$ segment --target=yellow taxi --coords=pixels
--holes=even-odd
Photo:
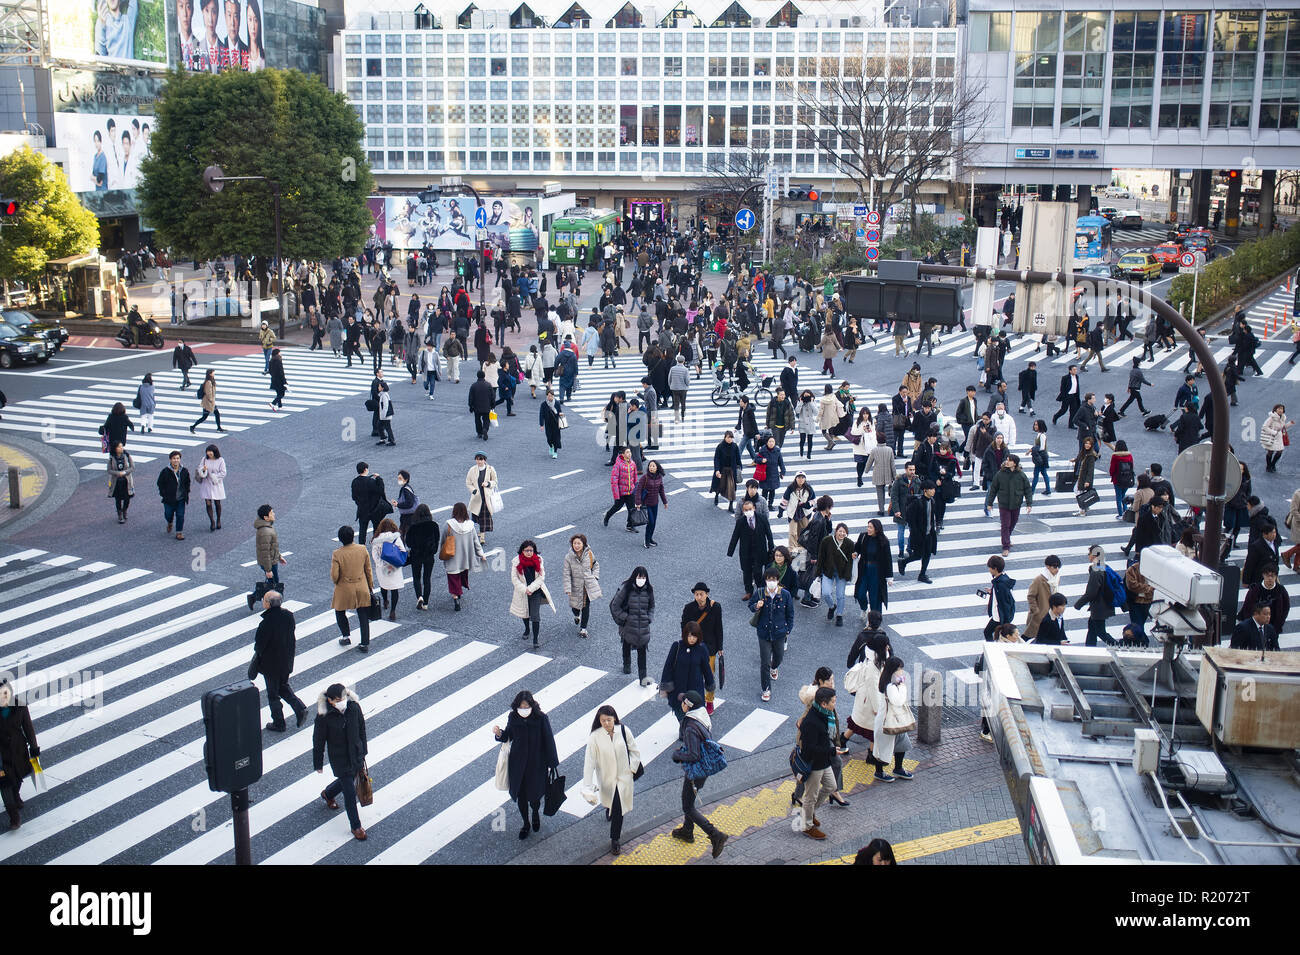
[[[1116,266],[1115,273],[1118,278],[1127,278],[1140,281],[1160,278],[1163,266],[1159,258],[1150,252],[1130,252],[1122,255]]]

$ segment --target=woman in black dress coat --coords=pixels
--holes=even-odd
[[[734,513],[734,503],[736,491],[739,482],[742,463],[739,448],[735,441],[735,433],[729,430],[724,433],[723,440],[716,446],[713,457],[713,476],[710,489],[714,496],[712,504],[717,505],[719,495],[726,497],[729,503],[728,513]]]
[[[28,707],[16,703],[11,685],[6,681],[0,681],[0,795],[9,818],[9,829],[18,829],[20,825],[20,810],[24,802],[19,794],[22,782],[32,771],[30,760],[40,755]]]
[[[540,830],[540,805],[546,791],[548,780],[558,767],[559,761],[554,735],[549,719],[542,711],[529,691],[519,691],[513,702],[505,730],[495,725],[492,731],[499,742],[512,744],[508,756],[508,790],[511,798],[517,802],[523,822],[519,835],[520,840],[527,838],[529,831],[529,812],[531,808],[531,828],[534,833]]]

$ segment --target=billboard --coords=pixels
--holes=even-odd
[[[171,37],[170,51],[172,64],[186,70],[198,72],[219,72],[229,69],[259,70],[267,66],[263,0],[166,0]]]
[[[140,162],[148,153],[154,117],[132,113],[88,113],[58,112],[54,115],[55,131],[59,147],[68,151],[67,177],[74,192],[100,192],[137,188],[140,177]]]
[[[476,248],[474,218],[476,209],[472,196],[445,197],[431,203],[421,203],[417,196],[385,197],[385,215],[382,222],[377,222],[376,235],[399,249],[422,248],[426,245],[435,250],[468,251]],[[486,242],[504,252],[532,252],[538,247],[540,236],[539,200],[535,198],[489,197],[483,199],[486,216]]]
[[[164,0],[52,0],[49,5],[50,47],[54,56],[82,60],[97,60],[148,67],[165,67],[167,63],[167,31]]]

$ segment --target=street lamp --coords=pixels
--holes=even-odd
[[[277,266],[279,317],[278,338],[284,339],[286,310],[285,299],[285,277],[282,250],[282,238],[279,182],[264,176],[225,176],[220,166],[212,165],[205,169],[203,176],[204,182],[213,193],[220,193],[227,182],[246,181],[263,181],[267,183],[272,195],[275,236],[275,255]]]

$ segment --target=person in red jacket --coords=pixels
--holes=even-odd
[[[1108,465],[1108,472],[1115,490],[1117,513],[1117,518],[1122,520],[1125,512],[1125,493],[1134,486],[1136,478],[1134,459],[1128,449],[1125,440],[1117,440]]]
[[[610,483],[614,502],[604,515],[604,526],[608,526],[610,519],[622,507],[626,507],[628,520],[627,530],[634,533],[635,529],[631,522],[634,509],[633,496],[638,477],[638,470],[630,447],[625,446],[620,449],[611,470]]]

